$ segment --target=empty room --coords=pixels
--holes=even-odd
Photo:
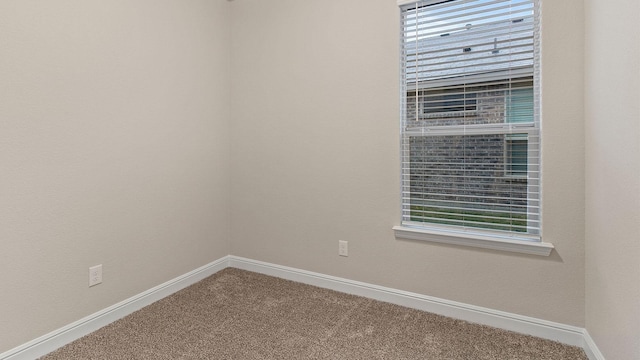
[[[536,359],[640,360],[640,29],[638,0],[0,0],[0,360],[48,359]]]

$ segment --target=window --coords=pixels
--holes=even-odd
[[[518,134],[514,135],[507,135],[505,143],[505,175],[520,178],[526,179],[527,173],[528,151],[528,141],[526,135]]]
[[[532,123],[534,120],[534,106],[533,108],[534,100],[532,83],[531,85],[511,89],[510,93],[506,96],[505,101],[507,105],[506,121],[510,123]]]
[[[506,111],[506,121],[509,123],[532,123],[534,118],[534,108],[533,87],[527,85],[514,88],[506,95],[505,102],[507,106]],[[505,147],[505,175],[517,178],[527,178],[528,149],[528,143],[527,134],[512,134],[506,136]]]
[[[396,235],[410,231],[441,236],[487,239],[498,241],[532,243],[552,248],[550,244],[542,243],[540,232],[540,154],[539,85],[539,13],[538,0],[424,0],[408,2],[401,6],[402,28],[402,226],[396,228]]]
[[[419,96],[421,108],[420,116],[424,118],[454,117],[459,115],[463,112],[472,112],[476,111],[476,93],[465,91],[463,87],[457,86],[440,88],[430,89],[419,91]]]

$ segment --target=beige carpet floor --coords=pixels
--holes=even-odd
[[[64,359],[537,359],[588,359],[582,349],[550,341],[462,321],[381,302],[236,269],[229,268],[138,311],[66,346],[42,358],[47,360]]]

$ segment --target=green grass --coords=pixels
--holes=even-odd
[[[526,214],[493,212],[489,211],[473,210],[446,209],[435,207],[413,205],[411,208],[411,221],[429,223],[464,226],[495,230],[502,230],[520,232],[526,232],[527,221]],[[428,220],[423,218],[428,216]]]

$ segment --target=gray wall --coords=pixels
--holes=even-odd
[[[543,139],[544,205],[542,216],[545,241],[554,243],[556,250],[549,258],[394,239],[392,227],[400,222],[399,187],[399,13],[395,0],[338,0],[316,1],[282,0],[240,0],[232,2],[232,63],[234,75],[232,85],[231,226],[232,254],[506,311],[579,326],[584,326],[584,214],[583,43],[582,0],[544,2],[543,25]],[[338,257],[338,240],[349,240],[349,258]]]
[[[605,357],[609,359],[640,359],[640,210],[640,147],[638,139],[640,135],[640,32],[637,21],[640,10],[640,3],[636,0],[618,0],[611,2],[589,0],[585,2],[586,36],[585,100],[586,116],[586,255],[586,327]]]
[[[26,0],[0,0],[0,236],[0,353],[153,287],[228,254],[228,175],[229,58],[228,2],[224,0],[149,0],[121,1],[73,0],[40,1]],[[104,265],[104,283],[88,289],[88,267],[97,264]]]

